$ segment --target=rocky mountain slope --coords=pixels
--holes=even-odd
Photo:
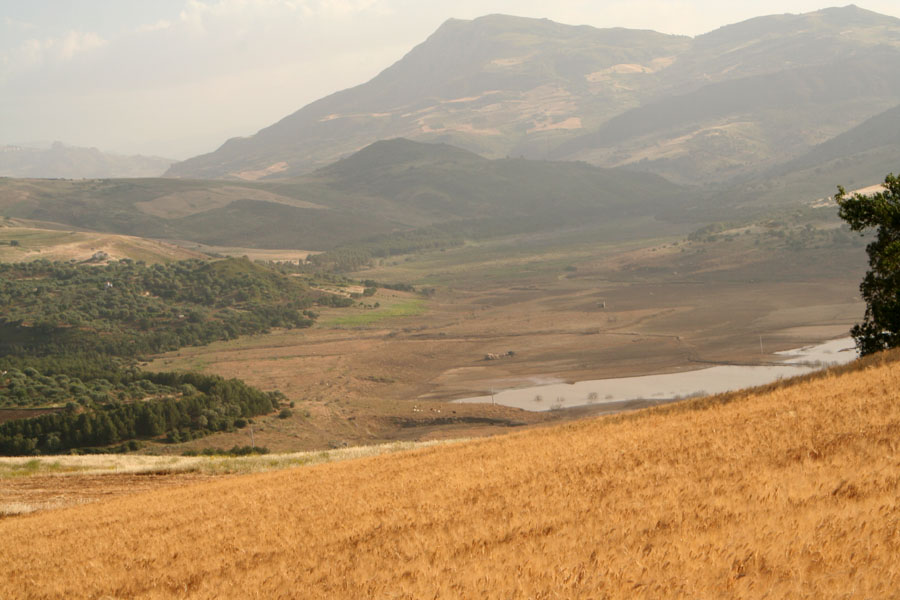
[[[759,17],[693,38],[642,31],[567,26],[545,20],[492,15],[470,21],[450,20],[402,59],[368,82],[316,101],[249,138],[231,139],[215,152],[176,164],[166,173],[171,177],[255,179],[276,178],[307,173],[378,140],[401,136],[420,141],[445,142],[494,158],[509,156],[587,161],[600,166],[623,166],[656,173],[684,183],[719,182],[759,172],[795,158],[900,102],[900,20],[850,6],[805,14]]]

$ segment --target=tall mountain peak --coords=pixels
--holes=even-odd
[[[770,15],[726,26],[695,38],[628,29],[564,25],[553,21],[495,14],[468,20],[452,19],[369,82],[318,100],[249,138],[231,139],[215,152],[174,165],[167,174],[178,177],[231,178],[287,177],[307,173],[380,140],[401,137],[416,141],[451,144],[490,158],[517,156],[587,161],[600,166],[633,166],[684,182],[721,181],[802,155],[812,147],[895,105],[900,94],[900,21],[850,5],[798,15]]]

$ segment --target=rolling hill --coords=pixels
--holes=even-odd
[[[592,219],[605,220],[637,215],[650,216],[678,205],[688,198],[685,190],[659,177],[618,169],[604,169],[583,163],[535,161],[516,159],[488,160],[470,152],[442,144],[426,144],[400,139],[378,142],[349,157],[303,177],[273,182],[220,182],[166,179],[141,179],[62,181],[0,179],[0,215],[60,223],[68,226],[122,234],[232,246],[321,250],[382,235],[403,232],[436,224],[477,222],[485,235],[549,229]]]
[[[101,264],[111,260],[129,259],[155,263],[206,257],[201,253],[190,250],[168,243],[131,236],[55,229],[33,223],[26,223],[10,220],[0,222],[0,262],[25,262],[42,259],[62,262],[74,261],[89,264]]]
[[[896,106],[869,119],[845,132],[814,147],[806,153],[790,161],[778,164],[763,172],[722,186],[712,186],[703,192],[709,204],[714,203],[719,206],[757,206],[780,207],[825,202],[836,193],[836,186],[841,185],[850,190],[863,188],[881,183],[887,173],[900,173],[900,106]]]
[[[788,172],[803,169],[826,166],[834,162],[851,161],[862,155],[868,155],[870,161],[873,154],[882,155],[897,168],[900,157],[900,104],[869,119],[849,130],[813,148],[806,154],[784,165],[778,172]],[[877,169],[882,165],[877,164],[872,166]]]
[[[900,475],[897,452],[900,411],[895,392],[900,381],[895,352],[796,381],[629,414],[404,453],[194,484],[0,521],[3,596],[22,598],[170,597],[207,598],[303,596],[312,598],[575,597],[891,597],[900,586],[897,564]]]
[[[799,15],[773,15],[727,26],[693,39],[644,31],[566,26],[546,20],[490,15],[470,21],[452,20],[371,81],[318,100],[248,138],[231,139],[214,152],[173,165],[166,175],[181,178],[271,179],[306,174],[377,141],[397,137],[452,144],[494,159],[506,156],[563,160],[581,160],[607,167],[627,165],[684,183],[717,182],[759,173],[795,158],[896,104],[900,98],[900,20],[850,6]]]

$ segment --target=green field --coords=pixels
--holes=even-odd
[[[366,327],[379,323],[388,319],[421,315],[426,311],[426,302],[421,299],[409,299],[397,301],[386,306],[381,306],[360,313],[336,316],[323,320],[321,326],[326,327],[345,328],[349,329],[353,328]]]

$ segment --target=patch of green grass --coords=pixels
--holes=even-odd
[[[183,359],[177,367],[178,370],[204,372],[209,366],[211,361],[207,357],[201,356],[199,357],[194,357]]]
[[[0,463],[0,479],[32,476],[71,471],[72,469],[65,467],[56,461],[51,462],[35,458],[25,460],[21,462]]]
[[[387,306],[357,314],[336,316],[322,323],[322,325],[330,327],[344,327],[348,328],[368,326],[390,318],[415,316],[422,314],[426,311],[425,301],[421,299],[409,299]]]

